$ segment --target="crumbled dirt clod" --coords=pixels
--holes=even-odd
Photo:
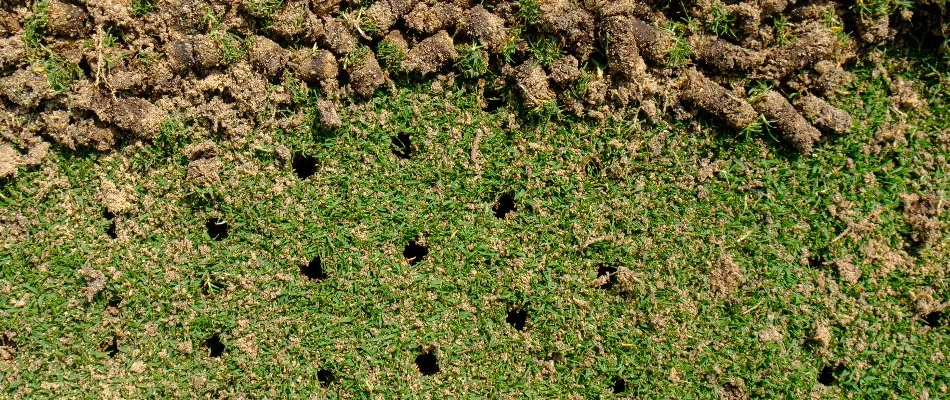
[[[850,132],[853,122],[850,114],[838,108],[833,106],[826,101],[816,96],[810,94],[802,96],[796,100],[795,105],[805,118],[816,127],[826,131],[838,134],[845,134]]]
[[[321,126],[325,129],[332,130],[336,129],[342,126],[342,121],[338,115],[335,103],[324,99],[320,99],[317,104],[317,109]]]
[[[442,30],[420,42],[409,50],[403,66],[408,70],[418,72],[423,75],[434,73],[457,58],[458,54],[452,39],[446,31]]]
[[[552,81],[563,85],[573,83],[581,77],[581,72],[579,68],[579,61],[574,56],[568,55],[553,62],[550,68],[550,77]]]
[[[84,35],[87,31],[86,27],[87,13],[81,8],[75,5],[54,0],[49,2],[46,27],[47,31],[56,36],[63,37],[78,37]]]
[[[47,78],[31,70],[25,69],[16,71],[11,75],[0,79],[0,93],[12,102],[27,108],[33,108],[39,105],[41,101],[51,98],[53,94],[49,85]]]
[[[203,186],[210,186],[219,183],[220,179],[219,174],[221,163],[216,157],[217,149],[215,143],[211,141],[207,141],[187,147],[185,151],[190,161],[187,170],[187,180],[195,184]]]
[[[480,42],[488,49],[497,50],[506,44],[508,39],[508,33],[504,26],[504,20],[496,15],[485,9],[481,4],[466,11],[462,20],[461,28],[466,34]]]
[[[940,198],[935,194],[923,195],[913,193],[902,195],[905,222],[911,227],[910,239],[914,245],[932,243],[940,238],[943,225],[938,216],[943,211],[944,205]]]
[[[252,40],[252,44],[249,53],[249,60],[255,69],[270,77],[275,77],[281,74],[288,60],[288,53],[275,42],[263,36],[255,36]]]
[[[925,101],[921,100],[916,89],[912,83],[902,78],[897,78],[892,83],[890,87],[891,94],[890,99],[893,104],[899,108],[911,110],[917,110],[921,109],[926,105]]]
[[[693,49],[695,57],[701,62],[716,69],[725,73],[736,73],[750,71],[760,66],[765,59],[764,53],[747,49],[724,40],[713,36],[702,36],[699,35],[690,37],[689,41]]]
[[[12,147],[6,144],[0,144],[0,179],[5,178],[11,178],[16,176],[19,164],[20,164],[20,154]]]
[[[728,257],[723,257],[714,265],[709,275],[709,283],[713,293],[719,296],[732,296],[742,284],[743,276],[742,271],[737,263]]]
[[[827,326],[823,324],[816,325],[816,327],[811,339],[820,349],[827,349],[830,344],[832,339],[832,335],[830,330]]]
[[[86,84],[73,92],[69,97],[76,108],[93,112],[102,121],[113,124],[119,128],[133,133],[135,137],[142,139],[151,139],[156,135],[165,116],[165,112],[145,99],[133,97],[118,98],[111,93],[100,89],[90,84]]]
[[[786,141],[801,154],[809,154],[821,135],[819,131],[813,126],[778,92],[771,90],[754,101],[753,106],[770,120],[774,121]]]
[[[0,38],[0,69],[6,69],[20,65],[25,60],[27,53],[22,37],[18,36],[12,36],[5,38]]]
[[[106,180],[105,179],[101,182],[98,196],[100,202],[105,210],[109,212],[113,215],[119,215],[124,213],[131,209],[131,195],[117,187],[112,181]]]
[[[870,44],[876,44],[882,42],[890,36],[889,15],[883,15],[878,17],[860,17],[856,18],[856,27],[859,38],[864,42]]]
[[[525,99],[525,105],[530,108],[537,108],[555,100],[555,92],[551,89],[547,75],[542,67],[528,60],[516,69],[516,79],[518,88]]]
[[[693,68],[685,72],[685,80],[680,93],[681,98],[693,104],[708,113],[723,119],[735,128],[744,129],[754,122],[758,117],[756,110],[744,99],[737,96],[732,92],[717,84]]]
[[[89,303],[93,302],[95,295],[102,291],[105,287],[107,279],[103,273],[97,270],[89,268],[83,268],[79,272],[86,281],[86,286],[83,290],[83,293]]]
[[[111,129],[98,126],[92,121],[87,119],[83,120],[73,121],[71,116],[67,111],[58,110],[43,115],[46,126],[45,134],[60,144],[70,149],[75,150],[89,148],[99,151],[109,151],[115,144],[115,135]]]

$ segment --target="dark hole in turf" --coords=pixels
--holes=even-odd
[[[206,222],[206,226],[208,235],[211,239],[219,241],[228,238],[228,233],[229,225],[220,218],[211,218]]]
[[[420,354],[416,357],[415,362],[421,374],[426,376],[435,374],[439,372],[440,368],[439,368],[436,356],[430,352],[427,352]]]
[[[937,328],[942,326],[944,322],[944,311],[934,311],[927,314],[923,317],[926,324],[933,328]]]
[[[312,259],[309,263],[300,267],[301,273],[307,277],[312,280],[321,280],[325,279],[328,275],[323,270],[321,258],[318,256]]]
[[[412,150],[412,145],[410,136],[406,133],[400,133],[392,138],[392,150],[393,154],[402,159],[406,159],[410,158]]]
[[[298,178],[302,180],[308,178],[316,173],[317,165],[317,159],[314,157],[300,153],[296,153],[293,157],[292,164],[293,169]]]
[[[502,194],[493,208],[494,213],[496,217],[503,219],[511,212],[515,210],[515,205],[514,196],[511,192]]]
[[[113,337],[111,343],[105,348],[105,352],[110,358],[114,358],[119,352],[119,349],[116,337]]]
[[[111,220],[115,218],[115,214],[110,211],[107,209],[103,209],[103,213],[102,214],[103,218],[108,219],[106,220]]]
[[[622,378],[616,377],[613,382],[612,389],[613,393],[622,393],[626,391],[626,381]]]
[[[838,375],[842,372],[844,368],[844,364],[838,364],[837,366],[825,365],[820,372],[818,376],[818,382],[825,386],[830,386],[836,383],[838,379]]]
[[[117,297],[116,298],[112,298],[107,304],[108,307],[114,307],[112,308],[118,307],[121,303],[122,299]]]
[[[335,381],[335,377],[332,371],[325,369],[320,369],[317,374],[317,378],[323,387],[327,387]]]
[[[615,272],[616,273],[618,268],[610,266],[603,265],[598,268],[597,275],[598,278],[606,276],[609,278],[602,284],[599,288],[606,289],[612,288],[616,280]]]
[[[117,237],[116,226],[116,222],[113,220],[106,229],[105,232],[111,239],[116,239]]]
[[[225,347],[223,343],[222,343],[218,334],[215,334],[205,340],[204,344],[209,350],[209,357],[219,357],[224,353]]]
[[[527,312],[525,309],[518,307],[510,309],[507,313],[506,322],[519,331],[523,331],[525,328],[527,317]]]
[[[819,249],[814,251],[813,253],[809,255],[808,259],[809,266],[813,268],[819,268],[823,265],[827,258],[827,254],[823,249]]]
[[[7,333],[3,333],[0,337],[0,346],[11,347],[15,347],[12,339]]]
[[[200,286],[202,294],[206,296],[212,296],[217,293],[225,289],[226,285],[213,277],[209,276],[202,280]]]
[[[423,245],[418,244],[416,240],[411,240],[405,247],[403,253],[404,258],[408,261],[410,265],[414,265],[422,261],[428,255],[429,251],[428,247]]]

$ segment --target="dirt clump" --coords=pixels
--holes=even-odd
[[[922,195],[914,193],[901,195],[903,203],[904,215],[904,219],[911,229],[909,237],[912,245],[922,245],[936,241],[941,237],[941,232],[943,225],[938,216],[943,210],[944,206],[939,196],[935,194]]]
[[[782,133],[784,138],[794,149],[803,154],[808,154],[812,151],[814,144],[820,139],[821,133],[813,126],[779,93],[773,90],[769,90],[753,102],[753,107],[767,117],[770,121],[774,121],[778,129]]]
[[[339,73],[339,69],[336,57],[329,50],[318,50],[315,52],[309,49],[304,49],[297,53],[296,71],[303,80],[310,83],[315,83],[335,81]]]
[[[436,72],[449,63],[457,59],[458,55],[453,41],[446,31],[442,30],[427,38],[411,48],[407,54],[406,59],[403,65],[408,70],[417,72],[423,75],[427,75]]]
[[[758,117],[756,110],[744,99],[711,80],[695,69],[691,69],[686,71],[680,94],[681,98],[693,104],[706,112],[722,119],[734,128],[743,129],[752,124]]]
[[[550,76],[551,80],[559,84],[564,85],[577,81],[581,76],[581,71],[579,68],[579,61],[574,56],[568,55],[553,62],[550,68]]]
[[[667,56],[674,46],[675,42],[672,36],[667,32],[656,28],[648,23],[636,18],[631,18],[632,31],[640,53],[648,60],[659,65],[664,65],[667,60]]]
[[[120,215],[130,210],[132,206],[131,199],[132,196],[118,187],[111,180],[103,180],[100,185],[99,194],[99,200],[103,207],[114,215]]]
[[[742,272],[738,264],[729,257],[723,257],[713,267],[709,275],[709,283],[713,293],[719,296],[732,296],[742,284],[743,276]]]
[[[689,38],[689,40],[696,58],[701,62],[707,65],[715,68],[719,71],[727,73],[734,73],[750,71],[759,67],[765,61],[765,55],[761,52],[751,50],[731,43],[718,37],[701,35],[697,35]]]
[[[926,104],[926,102],[920,99],[917,91],[912,83],[901,78],[896,78],[890,86],[891,95],[890,98],[891,102],[896,106],[902,109],[918,110],[923,108]]]
[[[256,69],[269,77],[276,77],[281,74],[288,61],[288,53],[275,42],[265,37],[257,36],[252,39],[252,44],[249,53],[249,61]]]
[[[367,51],[363,54],[352,65],[345,65],[345,68],[350,78],[350,84],[355,94],[362,97],[370,97],[377,89],[388,81],[388,76],[381,68],[375,56],[372,52]]]
[[[816,127],[825,131],[837,134],[845,134],[850,132],[853,123],[852,118],[848,113],[830,104],[826,101],[814,95],[808,94],[798,98],[795,102],[796,107],[806,119]]]
[[[468,35],[481,43],[487,48],[493,50],[497,50],[506,44],[508,37],[508,33],[504,25],[504,20],[485,9],[481,4],[466,11],[462,20],[461,28]]]
[[[358,44],[357,39],[343,23],[333,18],[324,17],[324,34],[323,38],[326,45],[334,52],[339,55],[345,55],[355,50]]]
[[[0,70],[18,66],[21,62],[25,60],[27,54],[23,39],[19,36],[12,36],[5,38],[0,38]]]
[[[86,22],[88,15],[83,9],[75,5],[53,0],[48,3],[47,19],[46,28],[49,33],[59,37],[79,37],[87,34]]]
[[[194,55],[194,47],[191,42],[184,40],[177,40],[166,43],[164,50],[168,64],[171,70],[179,74],[185,74],[196,66],[196,61]]]
[[[99,120],[110,123],[123,130],[130,132],[136,137],[142,139],[151,139],[158,133],[161,123],[165,116],[165,112],[148,101],[141,98],[131,97],[120,98],[93,86],[88,84],[73,93],[70,98],[74,106],[79,109],[95,113]]]
[[[608,36],[613,40],[608,48],[607,57],[607,62],[609,67],[614,73],[631,80],[635,80],[646,72],[646,65],[640,54],[633,28],[631,17],[621,15],[607,18],[605,28]]]
[[[440,30],[446,30],[455,27],[462,16],[463,10],[454,4],[440,2],[430,6],[424,2],[419,2],[414,7],[404,18],[407,27],[418,32],[423,34],[434,33]]]
[[[591,51],[594,39],[595,23],[593,15],[579,6],[573,0],[550,0],[540,2],[540,21],[542,29],[564,39],[568,43],[572,44],[571,50],[578,54],[585,54]]]
[[[517,68],[515,78],[517,85],[525,99],[525,105],[530,108],[538,108],[549,104],[555,100],[555,94],[550,86],[548,77],[544,70],[541,66],[530,61],[523,64]]]

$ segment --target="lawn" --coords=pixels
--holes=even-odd
[[[54,146],[46,162],[0,183],[0,392],[4,398],[788,398],[942,398],[950,396],[950,316],[950,240],[944,228],[923,236],[911,220],[915,196],[938,198],[931,225],[950,222],[950,120],[948,116],[948,72],[942,60],[885,52],[880,63],[860,63],[852,70],[858,78],[834,102],[856,118],[851,134],[824,138],[811,155],[799,155],[776,139],[772,129],[740,132],[700,116],[692,122],[651,124],[628,117],[600,122],[555,115],[544,118],[508,107],[484,112],[471,88],[411,86],[341,107],[341,129],[261,127],[244,137],[222,137],[201,129],[186,118],[168,117],[155,141],[135,141],[110,152],[76,151]],[[902,107],[889,97],[899,76],[916,85],[923,107]],[[217,156],[206,164],[189,161],[209,152]]]

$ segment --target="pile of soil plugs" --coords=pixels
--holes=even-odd
[[[377,1],[301,0],[6,0],[0,9],[0,177],[14,176],[19,168],[40,164],[53,143],[61,149],[106,151],[137,141],[152,142],[170,115],[192,121],[199,128],[224,137],[247,137],[265,129],[335,129],[341,125],[337,107],[404,85],[432,81],[434,87],[464,86],[481,94],[485,108],[511,104],[526,114],[561,113],[594,120],[633,114],[651,121],[692,119],[699,112],[737,130],[750,129],[767,120],[793,149],[807,155],[822,135],[848,133],[852,117],[828,102],[849,82],[848,66],[860,60],[867,50],[884,43],[903,43],[905,36],[945,53],[948,29],[945,6],[938,0],[841,2],[816,0],[683,1],[582,0],[456,1],[383,0]]]

